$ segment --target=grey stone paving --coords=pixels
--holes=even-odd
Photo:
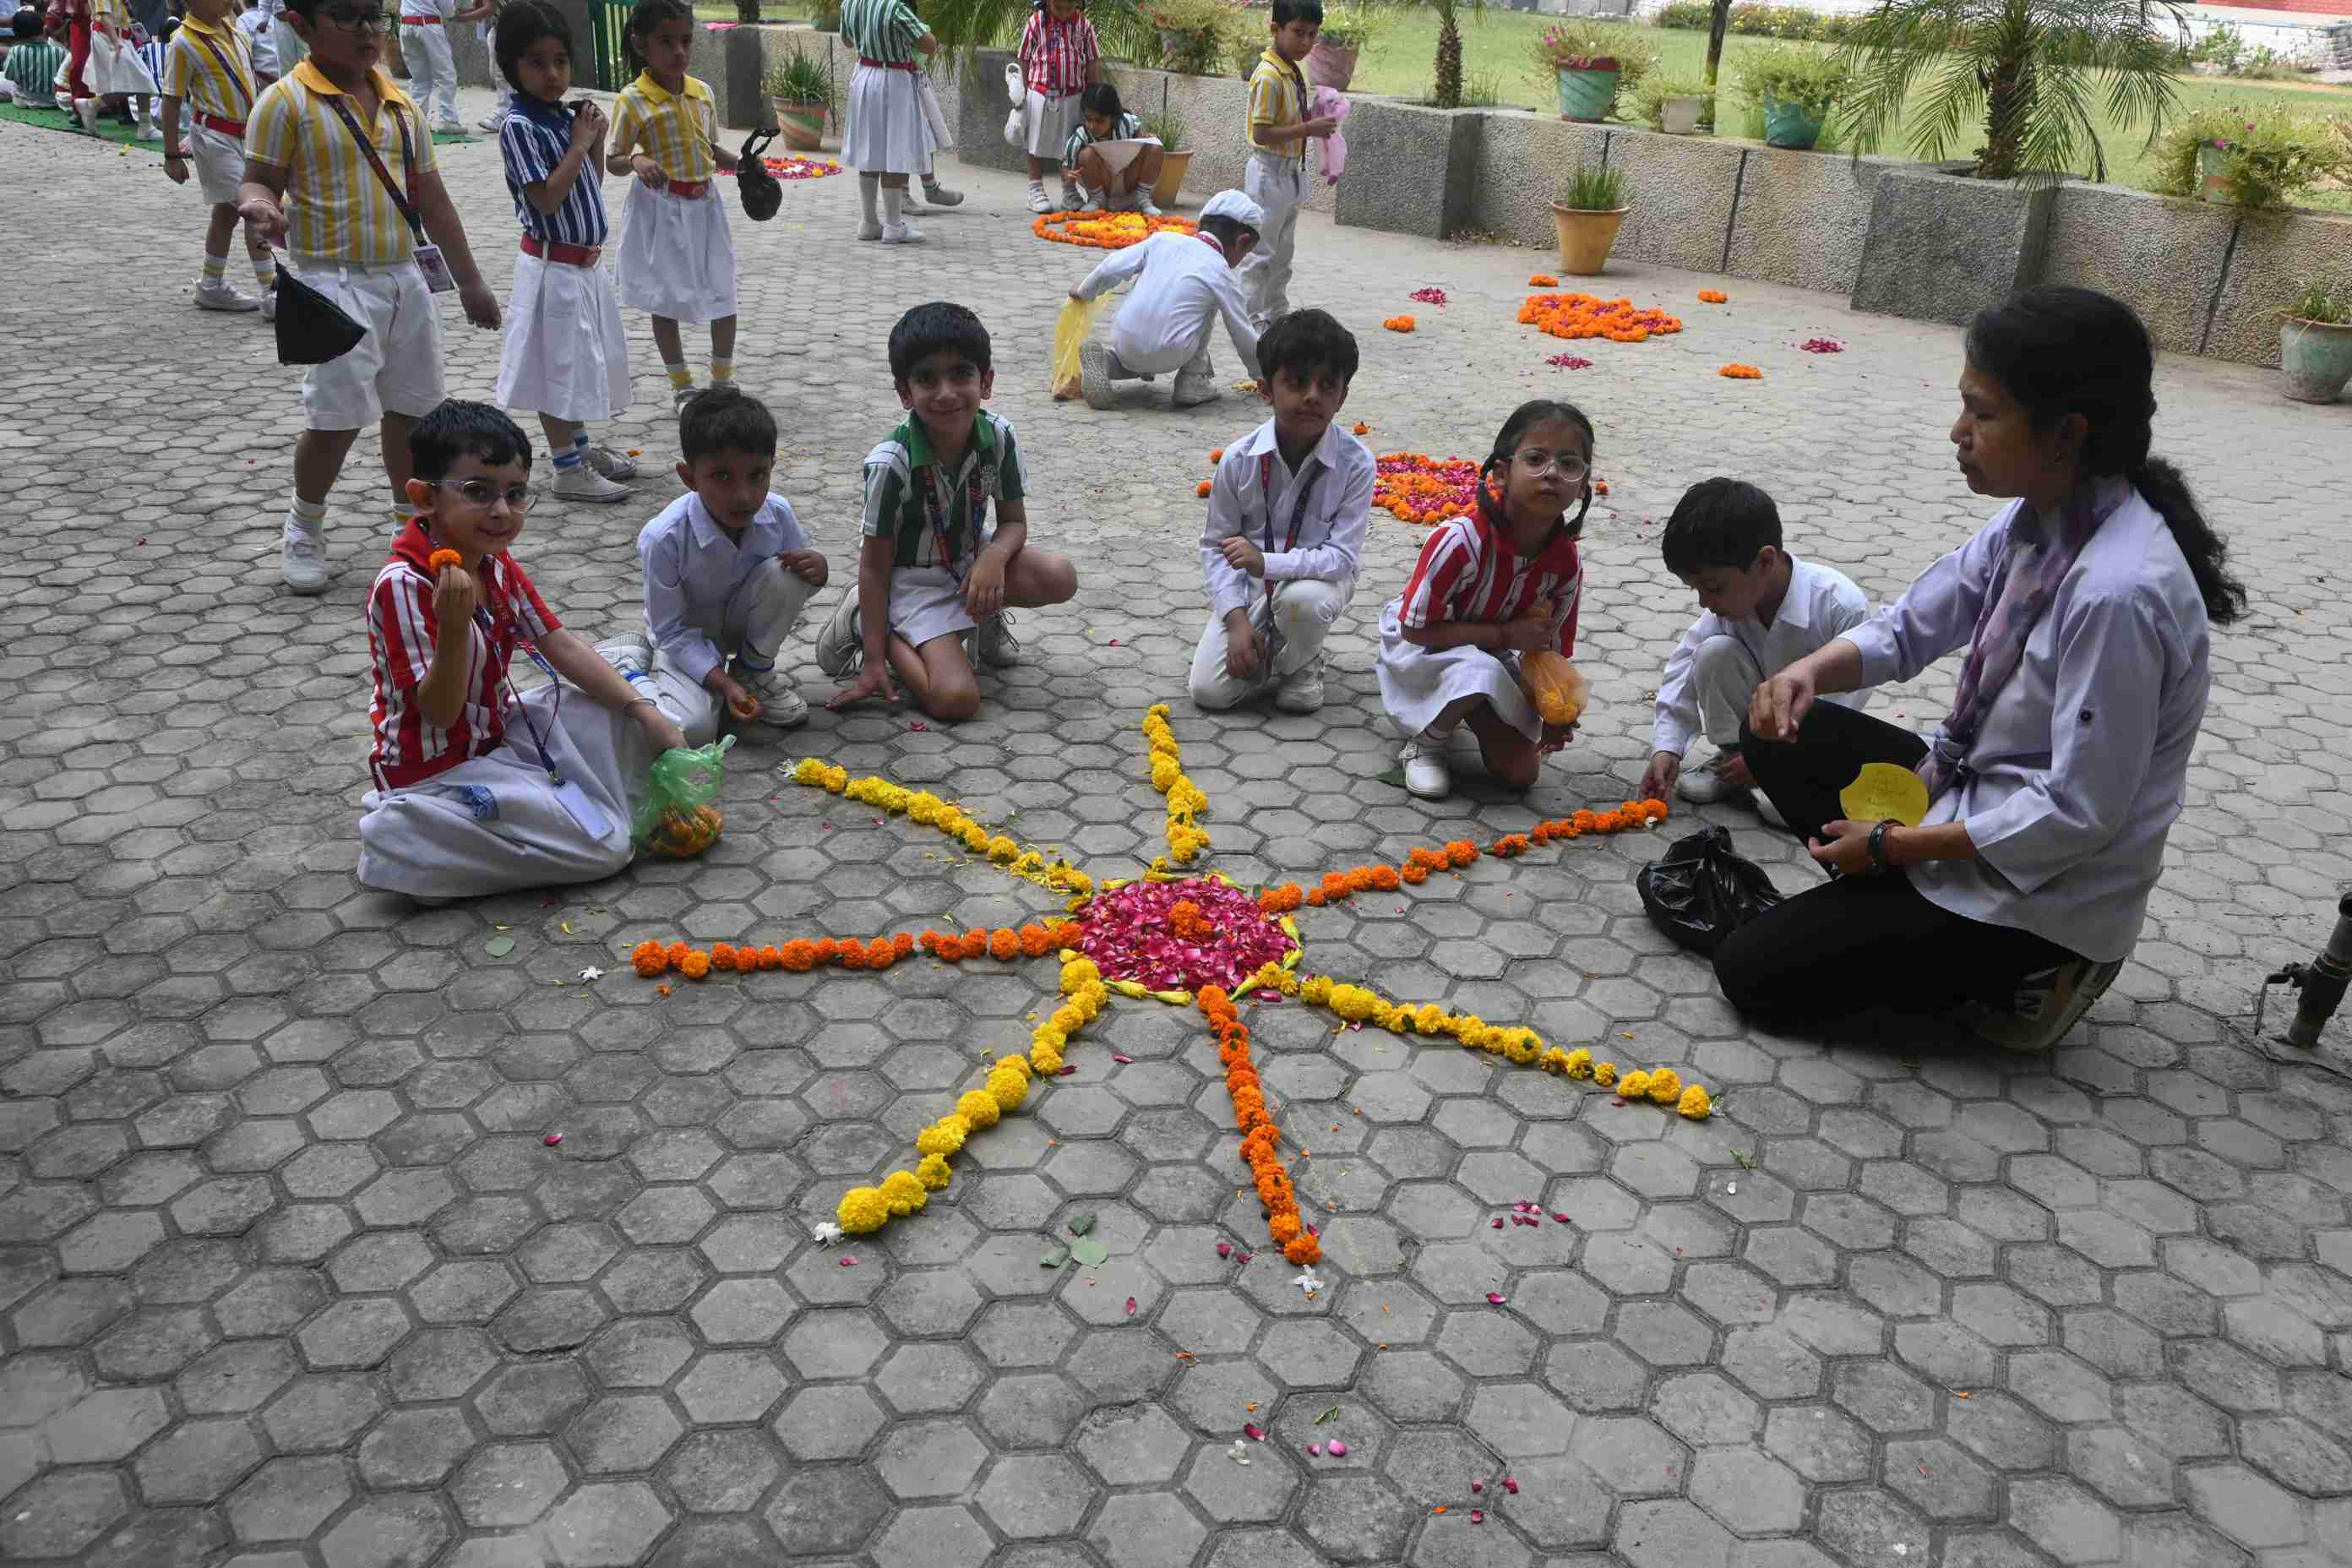
[[[700,865],[646,865],[611,884],[419,913],[352,883],[368,660],[357,609],[383,540],[364,442],[339,494],[334,591],[291,601],[273,581],[295,387],[256,324],[186,308],[200,215],[149,160],[0,125],[15,549],[0,571],[0,1559],[133,1565],[753,1563],[1269,1568],[1323,1562],[1723,1568],[2322,1565],[2352,1552],[2352,1106],[2339,1029],[2315,1065],[2279,1060],[2242,1028],[2252,980],[2315,945],[2351,870],[2335,752],[2345,731],[2345,411],[2286,405],[2262,374],[2189,361],[2165,367],[2160,432],[2232,533],[2259,609],[2217,645],[2218,688],[2168,875],[2133,964],[2085,1027],[2048,1062],[1994,1061],[1931,1040],[1826,1044],[1748,1030],[1641,919],[1629,879],[1656,842],[1587,842],[1303,917],[1310,966],[1702,1078],[1729,1099],[1715,1122],[1690,1126],[1443,1046],[1340,1034],[1296,1006],[1257,1009],[1258,1044],[1329,1252],[1314,1300],[1273,1254],[1222,1263],[1213,1244],[1260,1245],[1212,1054],[1190,1015],[1122,1001],[1071,1050],[1078,1072],[973,1142],[929,1210],[837,1253],[809,1239],[845,1187],[886,1170],[1048,993],[1044,966],[750,977],[657,996],[620,956],[638,939],[852,934],[1043,911],[1042,895],[737,753],[726,837]],[[1379,783],[1394,742],[1378,718],[1368,627],[1418,540],[1383,517],[1319,717],[1194,716],[1181,686],[1200,619],[1192,487],[1250,408],[1094,414],[1042,398],[1045,333],[1082,256],[1031,238],[1005,178],[961,176],[977,195],[918,252],[852,246],[846,182],[789,186],[776,224],[740,226],[746,379],[793,426],[781,481],[844,571],[862,452],[897,416],[879,349],[905,302],[954,294],[989,320],[1032,468],[1037,534],[1077,555],[1081,600],[1024,627],[1033,657],[954,731],[879,712],[815,720],[800,748],[941,790],[1112,875],[1151,854],[1160,826],[1135,724],[1168,698],[1226,869],[1246,883],[1527,826],[1529,806],[1478,792],[1433,810]],[[1656,663],[1689,605],[1654,564],[1654,522],[1695,477],[1739,472],[1779,495],[1798,543],[1885,595],[1986,517],[1948,462],[1956,335],[1752,284],[1709,310],[1692,275],[1626,271],[1616,287],[1683,310],[1692,330],[1565,373],[1510,315],[1538,256],[1340,234],[1310,218],[1298,293],[1356,325],[1368,359],[1349,408],[1380,447],[1478,454],[1517,396],[1556,390],[1596,412],[1613,502],[1595,515],[1581,652],[1600,704],[1530,804],[1547,816],[1621,799],[1638,773]],[[572,625],[617,626],[634,601],[632,537],[675,485],[649,481],[638,504],[538,515],[522,553]],[[445,153],[454,188],[502,289],[511,223],[488,145]],[[1042,1270],[1042,1233],[1096,1212],[1105,1266]],[[621,442],[670,458],[650,352]],[[453,328],[452,389],[487,392],[497,341]],[[1808,873],[1743,816],[1724,817],[1788,887]],[[1572,1219],[1494,1231],[1487,1219],[1524,1196]],[[1945,683],[1885,703],[1916,721]]]

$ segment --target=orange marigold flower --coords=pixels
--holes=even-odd
[[[1300,1235],[1284,1247],[1284,1255],[1288,1261],[1305,1268],[1320,1260],[1321,1256],[1318,1239],[1313,1236]]]
[[[1384,865],[1370,868],[1371,887],[1381,891],[1393,891],[1400,886],[1400,874],[1395,868]]]
[[[632,951],[631,959],[636,973],[642,977],[651,978],[665,973],[669,966],[668,955],[657,942],[647,941],[640,943]]]
[[[837,945],[837,960],[843,968],[853,970],[862,970],[866,966],[866,955],[865,948],[858,939],[841,939]]]
[[[989,941],[988,949],[990,955],[1000,961],[1008,962],[1017,958],[1022,952],[1018,932],[1011,928],[1001,928],[995,931]]]
[[[732,969],[734,962],[734,947],[730,942],[715,942],[709,951],[713,964],[722,970]]]
[[[939,952],[941,941],[941,933],[933,929],[927,929],[920,934],[919,944],[924,952],[934,953]]]
[[[1222,447],[1211,450],[1209,454],[1209,461],[1213,464],[1221,461],[1225,450]]]
[[[886,936],[877,936],[866,945],[866,962],[868,969],[880,970],[888,968],[897,961],[898,954],[891,940]]]
[[[1353,426],[1353,432],[1356,436],[1360,437],[1370,434],[1370,428],[1367,423],[1360,421]]]
[[[1603,479],[1594,481],[1597,495],[1605,498],[1610,494],[1610,486],[1608,481]]]
[[[1041,925],[1032,922],[1019,928],[1018,935],[1023,954],[1033,959],[1045,955],[1053,946],[1053,935]]]
[[[780,951],[781,965],[788,971],[795,973],[807,973],[817,964],[817,944],[806,939],[794,939],[786,942]]]
[[[1277,1244],[1286,1244],[1303,1233],[1303,1225],[1296,1214],[1286,1213],[1273,1216],[1269,1224],[1269,1232]]]
[[[433,551],[428,556],[427,566],[428,573],[436,578],[444,568],[462,566],[463,558],[460,552],[453,549],[443,548]]]
[[[1204,479],[1198,482],[1195,492],[1197,497],[1205,498],[1211,494],[1213,484],[1211,480]]]
[[[1411,333],[1416,330],[1416,322],[1414,317],[1408,315],[1397,315],[1383,320],[1381,324],[1385,329],[1401,333]]]
[[[1559,287],[1559,279],[1549,274],[1538,273],[1528,279],[1528,287],[1550,289]]]
[[[735,967],[738,973],[748,973],[757,972],[761,964],[760,949],[747,945],[737,948],[734,956]]]
[[[818,939],[815,944],[815,960],[820,964],[832,963],[839,956],[840,944],[832,938]]]
[[[1450,841],[1446,846],[1447,862],[1455,868],[1465,867],[1476,858],[1478,852],[1475,845],[1466,840]]]
[[[663,996],[670,995],[671,988],[667,984],[664,983],[656,986],[656,994]]]
[[[782,955],[779,947],[772,944],[762,946],[758,952],[758,964],[761,970],[772,970],[782,967]]]
[[[968,960],[976,959],[985,955],[990,951],[990,934],[985,929],[975,929],[964,933],[959,940],[960,957]]]
[[[1402,881],[1408,885],[1418,886],[1425,883],[1429,874],[1428,869],[1420,863],[1409,863],[1400,873]]]
[[[710,972],[712,960],[709,954],[698,950],[691,950],[682,963],[677,965],[680,972],[687,979],[698,981],[704,979]]]
[[[1351,892],[1370,890],[1375,885],[1376,880],[1372,868],[1368,866],[1352,869],[1346,874],[1348,886]]]
[[[1328,901],[1323,889],[1319,887],[1307,893],[1304,901],[1307,906],[1318,908],[1325,907]]]
[[[688,955],[694,951],[688,943],[680,941],[669,944],[665,951],[670,967],[682,970]]]
[[[903,959],[910,955],[914,950],[914,939],[909,933],[900,932],[891,937],[890,942],[895,955],[898,958]]]
[[[1722,366],[1718,374],[1725,378],[1746,380],[1752,379],[1762,379],[1762,372],[1756,366],[1735,363]]]
[[[1719,304],[1727,302],[1728,297],[1727,293],[1714,289],[1703,289],[1697,291],[1696,299],[1702,303]]]
[[[1052,928],[1053,938],[1058,946],[1076,949],[1084,937],[1084,928],[1075,921],[1062,921]]]

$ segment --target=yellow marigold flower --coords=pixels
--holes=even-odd
[[[1154,788],[1163,794],[1171,788],[1180,775],[1180,766],[1174,759],[1164,754],[1154,752],[1151,758],[1151,782]]]
[[[880,1191],[893,1216],[902,1215],[922,1209],[928,1204],[929,1192],[913,1173],[901,1170],[890,1173],[884,1180]]]
[[[1617,1083],[1618,1072],[1615,1063],[1610,1061],[1602,1061],[1594,1065],[1591,1070],[1592,1080],[1601,1089],[1610,1089]]]
[[[1051,1077],[1059,1073],[1064,1066],[1063,1058],[1060,1051],[1047,1047],[1034,1047],[1030,1053],[1034,1069],[1040,1076]]]
[[[1570,1078],[1580,1079],[1591,1078],[1594,1072],[1594,1066],[1590,1050],[1580,1047],[1567,1053],[1562,1070]]]
[[[1370,1017],[1379,1000],[1375,994],[1364,988],[1351,985],[1336,985],[1329,999],[1332,1009],[1344,1018],[1351,1022],[1362,1021]]]
[[[928,792],[918,792],[908,799],[907,809],[911,819],[920,825],[930,826],[938,824],[945,804],[937,796]]]
[[[850,1189],[842,1197],[837,1207],[837,1221],[845,1233],[863,1234],[878,1230],[891,1215],[888,1202],[881,1192],[876,1188],[860,1186]]]
[[[1171,711],[1170,706],[1165,703],[1154,703],[1146,710],[1147,719],[1159,719],[1164,721]]]
[[[1062,1031],[1066,1038],[1069,1036],[1082,1030],[1088,1019],[1074,1004],[1066,1004],[1050,1016],[1049,1023]]]
[[[951,1170],[948,1161],[942,1155],[928,1154],[919,1163],[914,1174],[927,1188],[936,1190],[945,1188],[951,1181]]]
[[[1713,1107],[1708,1091],[1702,1085],[1691,1084],[1683,1090],[1676,1108],[1682,1116],[1695,1121],[1706,1119],[1711,1115]]]
[[[1644,1070],[1636,1069],[1623,1075],[1616,1085],[1619,1095],[1629,1100],[1637,1100],[1647,1095],[1652,1076]]]
[[[1652,1071],[1648,1095],[1654,1102],[1670,1105],[1677,1102],[1683,1085],[1676,1072],[1672,1068],[1662,1068]]]
[[[1539,1054],[1538,1042],[1528,1030],[1517,1029],[1505,1032],[1505,1038],[1502,1048],[1505,1055],[1514,1063],[1524,1064],[1536,1060]]]
[[[795,782],[806,785],[822,785],[825,772],[825,764],[819,759],[812,757],[802,760],[795,767],[793,775]]]
[[[956,1114],[961,1117],[974,1129],[982,1129],[994,1125],[1001,1114],[1000,1107],[992,1094],[982,1089],[974,1089],[962,1094],[956,1102]]]
[[[1328,1005],[1335,990],[1332,981],[1328,976],[1317,975],[1307,979],[1302,983],[1299,993],[1300,998],[1308,1004],[1319,1005]]]
[[[1034,850],[1023,852],[1009,867],[1014,873],[1026,875],[1037,873],[1043,870],[1045,863],[1042,855]]]
[[[1548,1072],[1559,1073],[1565,1070],[1569,1060],[1569,1053],[1558,1047],[1551,1047],[1542,1052],[1538,1064],[1540,1069]]]
[[[1378,1027],[1393,1030],[1397,1025],[1398,1010],[1392,1004],[1375,996],[1372,1005],[1367,1016],[1367,1021]]]
[[[1065,994],[1074,994],[1086,986],[1100,981],[1101,975],[1099,969],[1091,959],[1081,956],[1073,959],[1063,964],[1060,976],[1060,990]]]
[[[923,1154],[951,1154],[960,1151],[964,1142],[964,1132],[952,1127],[950,1123],[959,1123],[967,1128],[971,1125],[960,1117],[950,1117],[925,1127],[918,1133],[915,1142],[917,1150]]]
[[[1474,1044],[1479,1035],[1486,1026],[1483,1019],[1475,1015],[1460,1015],[1454,1017],[1449,1026],[1452,1032],[1458,1040],[1466,1045]]]
[[[1001,1068],[1010,1070],[1017,1074],[1025,1081],[1029,1075],[1028,1065],[1024,1058],[1016,1055],[1000,1059],[992,1071]]]
[[[959,835],[968,849],[975,853],[982,853],[988,849],[990,841],[989,835],[976,824],[967,824]]]
[[[1029,1085],[1024,1060],[1023,1072],[1015,1074],[1000,1070],[991,1073],[986,1089],[996,1100],[1001,1111],[1009,1111],[1017,1109],[1025,1099]]]
[[[1422,1035],[1433,1036],[1445,1032],[1451,1024],[1450,1016],[1441,1005],[1428,1002],[1414,1011],[1412,1026]]]
[[[1010,864],[1018,858],[1020,851],[1017,842],[1009,837],[1000,835],[987,840],[987,853],[992,860],[1000,864]]]
[[[1033,1034],[1032,1052],[1041,1048],[1058,1052],[1066,1046],[1068,1037],[1065,1030],[1049,1022],[1039,1026]]]

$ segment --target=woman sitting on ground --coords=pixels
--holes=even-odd
[[[2150,455],[2153,351],[2147,330],[2126,305],[2084,289],[2037,286],[1979,314],[1969,331],[1954,442],[1961,472],[1976,493],[2014,500],[1989,526],[1927,570],[1894,605],[1765,682],[1755,693],[1741,750],[1759,786],[1833,878],[1733,931],[1714,955],[1724,994],[1740,1011],[1781,1025],[1884,1005],[1916,1012],[1966,1007],[1980,1037],[2015,1050],[2051,1048],[2111,984],[2137,939],[2184,787],[2210,682],[2207,630],[2242,615],[2246,595],[2178,468]],[[1926,737],[1816,698],[1912,677],[1962,647],[1968,649],[1950,715]],[[1871,762],[1916,770],[1931,801],[1919,826],[1845,820],[1839,794]]]

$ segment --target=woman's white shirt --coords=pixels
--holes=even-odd
[[[1927,863],[1911,868],[1913,884],[1937,907],[1969,919],[2033,932],[2095,962],[2124,959],[2137,942],[2161,867],[2168,828],[2181,809],[2189,763],[2210,691],[2209,628],[2202,596],[2163,518],[2120,478],[2102,482],[2127,493],[2075,559],[1986,717],[1957,781],[1930,806],[1926,824],[1965,823],[1978,858]],[[2019,500],[1966,543],[1931,566],[1898,601],[1845,636],[1861,649],[1864,685],[1907,679],[1972,639],[2007,534],[2022,549],[2043,537],[2031,507]]]

